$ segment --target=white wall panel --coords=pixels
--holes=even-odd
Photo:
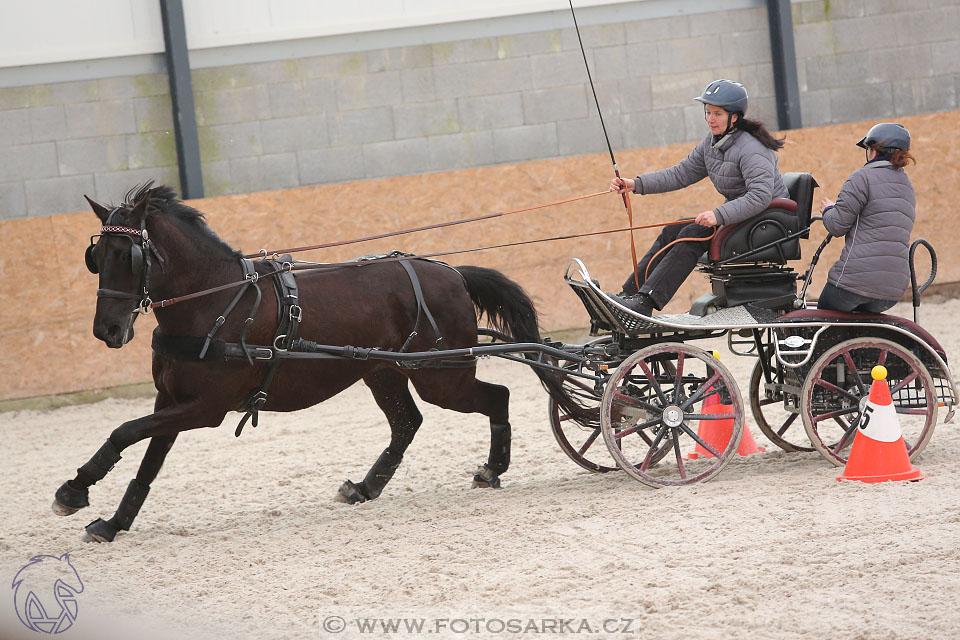
[[[356,33],[512,16],[533,13],[569,10],[566,0],[183,0],[188,41],[191,50]],[[159,0],[0,0],[0,67],[8,67],[158,53],[164,50]],[[631,3],[636,5],[637,0],[575,0],[576,8]],[[640,0],[654,4],[664,0]]]

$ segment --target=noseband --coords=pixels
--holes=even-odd
[[[117,225],[104,224],[100,230],[100,234],[91,236],[91,241],[85,253],[85,263],[89,271],[94,274],[100,273],[93,254],[96,244],[95,240],[104,235],[114,235],[126,237],[131,241],[130,254],[131,269],[134,276],[140,279],[140,292],[131,293],[110,289],[97,289],[97,297],[138,300],[140,304],[131,311],[132,314],[140,313],[146,315],[152,312],[152,302],[149,292],[150,279],[152,262],[151,255],[156,258],[162,269],[164,261],[150,238],[143,221],[140,229]],[[107,217],[107,223],[113,215],[123,207],[129,205],[122,205],[113,209]]]

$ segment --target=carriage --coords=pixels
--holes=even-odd
[[[728,368],[714,354],[690,343],[724,336],[731,353],[756,359],[747,394],[754,419],[770,441],[786,451],[817,450],[835,465],[843,465],[867,399],[870,370],[884,365],[909,454],[918,455],[930,441],[942,407],[951,421],[959,396],[943,347],[915,321],[919,297],[936,275],[936,256],[930,244],[918,239],[910,253],[915,318],[829,312],[805,307],[805,294],[826,237],[803,274],[791,268],[810,232],[814,178],[799,172],[783,176],[791,199],[775,199],[768,210],[738,225],[720,227],[698,267],[709,277],[712,291],[698,298],[686,314],[646,316],[636,314],[602,291],[581,259],[572,258],[563,277],[587,309],[593,341],[572,345],[540,337],[532,301],[515,282],[493,269],[451,266],[400,252],[331,264],[302,262],[278,255],[244,256],[221,241],[204,223],[202,214],[179,201],[171,188],[143,185],[127,193],[127,202],[112,208],[89,201],[102,225],[84,255],[88,269],[101,278],[93,334],[114,349],[131,341],[136,317],[156,310],[158,325],[153,337],[153,378],[158,391],[154,413],[119,425],[94,455],[55,494],[53,512],[67,516],[89,505],[88,490],[114,468],[126,447],[148,438],[151,443],[113,518],[95,520],[86,527],[87,540],[112,541],[119,531],[129,529],[179,432],[220,425],[231,410],[243,412],[236,436],[248,421],[256,427],[259,411],[294,411],[319,403],[362,379],[389,421],[392,439],[360,482],[344,481],[335,498],[351,504],[377,498],[396,471],[422,420],[408,386],[427,402],[463,413],[482,413],[490,419],[490,455],[474,474],[474,486],[497,487],[510,462],[509,389],[475,378],[477,360],[486,356],[518,360],[533,368],[550,396],[550,424],[561,449],[580,466],[599,473],[619,468],[648,486],[682,485],[714,478],[738,452],[746,413],[744,397]],[[929,250],[932,266],[929,278],[918,287],[912,261],[916,248]],[[702,437],[701,428],[722,422],[729,431],[724,441]]]
[[[773,444],[788,452],[816,450],[834,465],[844,465],[868,395],[873,366],[884,365],[909,456],[919,455],[932,437],[942,407],[946,423],[952,420],[959,395],[942,346],[915,321],[920,296],[936,276],[936,255],[928,242],[917,239],[910,250],[914,321],[884,314],[847,313],[806,308],[805,294],[820,254],[830,240],[829,234],[817,249],[806,273],[797,273],[788,265],[801,258],[800,241],[809,237],[814,189],[818,186],[810,174],[794,173],[783,176],[791,199],[775,199],[768,210],[743,223],[719,229],[698,267],[710,280],[713,291],[698,298],[687,313],[646,317],[631,312],[602,291],[581,260],[573,258],[563,276],[589,312],[591,332],[597,339],[581,347],[565,347],[573,356],[562,364],[570,373],[565,384],[594,409],[593,420],[577,422],[552,401],[549,410],[551,428],[562,450],[580,466],[598,473],[620,468],[638,480],[653,487],[687,484],[716,476],[737,453],[746,417],[744,398],[728,369],[710,352],[689,344],[697,340],[724,337],[732,354],[755,359],[747,399],[756,425]],[[710,442],[701,437],[693,422],[701,425],[732,420],[727,442]],[[929,250],[932,266],[928,279],[918,286],[914,266],[915,251],[921,246]],[[602,435],[608,455],[596,445]]]

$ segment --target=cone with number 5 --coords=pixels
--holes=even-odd
[[[861,415],[848,460],[843,473],[837,480],[854,480],[869,483],[892,481],[919,480],[924,478],[919,469],[912,467],[886,380],[887,370],[882,366],[875,366],[871,372],[873,379],[868,400]]]

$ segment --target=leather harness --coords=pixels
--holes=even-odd
[[[152,349],[159,354],[177,361],[210,362],[245,359],[252,366],[256,360],[271,360],[270,366],[260,386],[253,390],[241,408],[244,414],[235,431],[235,436],[239,436],[248,420],[254,427],[258,426],[258,412],[266,405],[269,387],[287,350],[299,351],[310,342],[298,339],[302,316],[295,273],[291,269],[293,261],[289,254],[273,259],[264,259],[255,264],[250,259],[240,258],[240,264],[246,281],[204,337],[167,335],[159,332],[159,326],[153,333]],[[257,268],[260,264],[277,273],[273,280],[278,303],[277,327],[271,347],[251,346],[246,343],[247,331],[253,322],[261,302],[261,293]],[[426,303],[418,277],[409,260],[399,260],[410,280],[417,304],[417,314],[413,329],[397,353],[405,353],[417,335],[423,318],[428,321],[439,345],[443,340],[436,322]],[[238,343],[232,343],[217,339],[216,334],[250,288],[255,292],[255,299],[246,319]],[[396,258],[407,254],[393,252],[389,254],[359,258],[357,262],[374,261],[384,257]],[[406,367],[419,366],[416,362],[403,361],[396,364]],[[324,353],[313,353],[318,357],[324,357]]]

